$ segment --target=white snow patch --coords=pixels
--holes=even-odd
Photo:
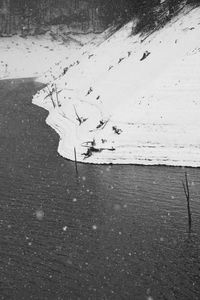
[[[0,37],[0,52],[1,56],[0,61],[0,79],[22,78],[35,77],[39,77],[39,81],[46,83],[50,80],[54,80],[58,75],[62,74],[64,68],[68,62],[69,57],[71,57],[85,44],[86,44],[97,35],[89,34],[84,35],[84,40],[83,44],[79,43],[80,35],[72,34],[68,34],[65,38],[57,34],[57,39],[55,39],[55,33],[52,37],[53,32],[51,31],[44,35],[21,37],[20,36],[4,37]]]

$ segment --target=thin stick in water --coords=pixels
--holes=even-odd
[[[192,216],[190,206],[190,193],[188,181],[187,172],[185,172],[185,183],[183,180],[182,182],[184,190],[185,196],[186,196],[187,204],[188,220],[189,232],[191,231],[192,225]]]
[[[76,174],[78,174],[78,170],[77,161],[76,149],[74,146],[74,152],[75,164]]]

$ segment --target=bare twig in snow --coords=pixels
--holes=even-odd
[[[79,126],[87,120],[89,118],[84,118],[79,116],[75,107],[74,105],[74,109],[78,122],[79,122]]]
[[[58,93],[56,84],[54,84],[54,88],[56,96],[57,104],[58,107],[62,106],[61,105],[58,98]]]
[[[46,96],[48,97],[49,96],[52,102],[54,109],[56,107],[53,97],[53,91],[50,90],[48,86],[47,87],[47,88],[49,92],[50,93]]]

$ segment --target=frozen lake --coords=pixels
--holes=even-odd
[[[32,80],[27,80],[0,81],[0,249],[0,299],[92,299],[101,299],[168,300],[177,299],[184,300],[200,299],[200,169],[150,166],[101,166],[78,164],[79,177],[76,176],[74,163],[64,159],[57,154],[58,135],[45,124],[46,111],[31,104],[31,98],[40,85]],[[185,170],[187,171],[190,186],[193,223],[193,232],[188,235],[186,202],[182,184]]]

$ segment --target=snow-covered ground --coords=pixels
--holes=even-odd
[[[66,65],[69,58],[73,56],[83,45],[87,43],[97,35],[91,34],[71,34],[68,32],[64,35],[56,26],[52,27],[50,32],[49,30],[46,34],[34,36],[20,37],[22,36],[4,37],[0,37],[0,79],[17,78],[38,77],[42,76],[41,80],[46,84],[50,79],[50,77],[45,74],[51,74],[51,78],[51,79],[55,79],[57,75],[62,73],[63,65]]]
[[[74,58],[65,74],[37,94],[34,98],[33,102],[49,110],[50,112],[46,122],[60,134],[60,140],[58,150],[61,155],[73,160],[75,148],[77,161],[92,163],[114,163],[159,164],[189,166],[200,166],[200,135],[199,131],[200,119],[200,44],[199,40],[200,32],[200,8],[193,9],[186,7],[183,11],[162,29],[153,33],[145,39],[138,35],[131,35],[133,23],[131,22],[96,46],[92,45]]]
[[[132,34],[134,22],[129,23],[119,30],[111,35],[112,29],[108,30],[72,54],[67,60],[60,56],[56,65],[55,64],[38,80],[43,81],[49,80],[50,84],[34,96],[33,103],[43,107],[50,111],[46,122],[56,130],[60,136],[58,151],[61,155],[74,161],[76,155],[77,161],[88,163],[153,164],[160,164],[182,166],[200,166],[200,135],[199,131],[200,119],[200,40],[200,8],[192,9],[188,6],[183,9],[179,15],[175,17],[163,28],[146,37]]]

